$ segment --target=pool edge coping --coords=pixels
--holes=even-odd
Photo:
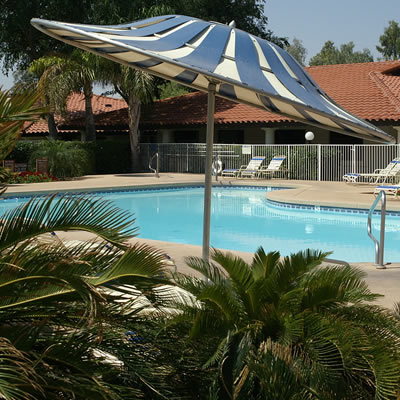
[[[204,187],[204,181],[194,181],[190,182],[181,182],[149,183],[134,185],[103,186],[82,188],[58,189],[41,189],[21,191],[6,191],[4,195],[6,197],[14,196],[17,197],[25,197],[37,194],[66,193],[80,193],[101,192],[118,191],[147,189],[161,187],[189,187],[193,186]],[[293,198],[289,199],[281,199],[277,198],[276,191],[266,193],[266,198],[271,201],[283,204],[314,207],[355,209],[360,210],[369,210],[370,205],[366,204],[361,204],[350,202],[346,202],[315,200],[306,200]],[[250,180],[224,179],[212,182],[213,187],[223,186],[227,187],[231,186],[256,187],[283,187],[290,190],[297,189],[308,190],[313,186],[305,183],[297,183],[292,181],[288,182],[281,181],[277,182],[273,180],[264,181]],[[396,212],[400,212],[400,209],[394,204],[387,203],[387,211]],[[272,196],[275,198],[271,198],[271,193],[275,193]]]

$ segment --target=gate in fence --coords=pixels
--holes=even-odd
[[[238,168],[242,165],[247,165],[253,156],[264,156],[267,164],[273,156],[280,155],[286,156],[285,165],[289,172],[288,179],[302,180],[341,181],[344,174],[357,172],[364,173],[372,172],[376,169],[385,167],[393,158],[400,157],[400,144],[392,145],[334,145],[316,144],[294,145],[250,145],[214,144],[213,155],[219,157],[223,164],[223,168]],[[141,151],[144,167],[155,150],[159,155],[160,172],[191,173],[204,173],[204,167],[206,151],[206,145],[201,143],[173,144],[160,143],[162,144],[141,144]]]

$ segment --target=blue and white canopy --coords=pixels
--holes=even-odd
[[[160,16],[122,25],[110,26],[87,25],[32,19],[31,23],[38,29],[51,36],[67,43],[118,62],[206,92],[210,81],[216,83],[216,95],[268,110],[308,124],[317,126],[325,129],[380,142],[393,142],[394,138],[371,124],[345,111],[331,99],[324,92],[292,57],[284,50],[272,43],[233,27],[180,15]]]

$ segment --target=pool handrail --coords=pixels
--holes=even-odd
[[[386,193],[382,190],[377,196],[368,213],[367,227],[368,235],[375,243],[375,262],[377,266],[376,269],[386,269],[384,262],[384,242],[385,228],[386,206]],[[379,201],[381,201],[381,213],[380,236],[380,241],[377,240],[372,233],[371,220],[372,222],[372,215]]]
[[[157,152],[153,154],[153,155],[150,159],[149,164],[149,168],[153,173],[154,171],[155,177],[159,178],[159,153]],[[156,169],[152,168],[152,162],[155,157],[156,159]]]

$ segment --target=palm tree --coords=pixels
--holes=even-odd
[[[34,121],[39,119],[41,115],[47,111],[45,108],[38,106],[38,101],[41,95],[41,92],[29,86],[19,85],[7,91],[3,91],[0,86],[0,160],[4,160],[12,150],[15,144],[21,135],[23,126],[26,121]]]
[[[48,56],[33,61],[28,69],[28,74],[25,75],[31,80],[35,81],[43,94],[42,99],[43,104],[47,106],[49,110],[45,116],[47,121],[49,132],[49,139],[54,140],[58,140],[58,132],[55,120],[55,115],[54,110],[59,104],[52,98],[56,92],[48,89],[51,87],[51,82],[57,74],[63,61],[62,57]]]
[[[160,390],[169,396],[166,378],[170,371],[168,365],[161,366],[156,363],[155,350],[151,344],[138,340],[140,333],[151,335],[148,318],[151,312],[150,306],[157,308],[166,286],[166,272],[162,263],[163,256],[148,246],[130,245],[125,241],[136,233],[133,216],[96,197],[85,195],[75,197],[51,195],[47,197],[37,197],[3,215],[0,224],[0,397],[9,400],[77,398],[82,399],[116,399],[163,398]],[[21,130],[23,121],[37,118],[41,109],[34,106],[39,94],[16,89],[10,96],[0,92],[0,137],[1,149],[5,155]],[[98,238],[97,242],[85,242],[72,246],[65,246],[58,242],[50,244],[38,239],[56,230],[61,231],[86,231]],[[130,333],[128,341],[125,333],[134,329],[138,334]]]
[[[3,91],[0,86],[0,161],[3,161],[12,150],[20,137],[22,132],[23,126],[26,121],[34,121],[40,118],[41,115],[47,111],[45,108],[38,106],[38,102],[41,94],[41,92],[31,87],[20,84],[7,91]],[[10,170],[0,167],[0,182],[6,182],[11,176]],[[0,194],[6,190],[6,186],[0,183]]]
[[[0,397],[10,399],[68,398],[89,399],[131,399],[161,397],[157,392],[167,386],[164,378],[169,368],[160,368],[154,361],[154,351],[149,344],[127,340],[126,332],[133,330],[145,332],[145,317],[150,311],[143,313],[150,306],[157,307],[167,281],[161,253],[144,245],[130,245],[125,242],[137,231],[131,224],[135,221],[130,214],[114,207],[107,201],[87,195],[74,197],[53,195],[35,198],[2,216],[0,237]],[[55,231],[79,230],[90,232],[100,239],[71,246],[44,243],[38,240],[39,236]]]
[[[126,102],[128,106],[128,120],[131,155],[132,171],[138,171],[140,168],[140,161],[139,157],[140,151],[140,135],[139,126],[142,104],[150,103],[157,90],[157,79],[145,72],[112,62],[106,59],[101,59],[98,71],[100,75],[100,81],[105,85],[110,84],[114,87],[114,91],[120,95]],[[157,4],[149,7],[138,9],[136,19],[138,20],[155,16],[173,14],[174,10],[168,5],[164,4]]]
[[[105,84],[112,84],[116,93],[118,93],[126,102],[128,106],[128,119],[129,133],[131,153],[132,171],[136,171],[140,169],[140,162],[139,158],[140,150],[140,135],[139,126],[141,110],[141,105],[151,101],[156,89],[155,80],[153,76],[145,72],[138,70],[104,59],[101,62],[99,70],[102,77],[101,81]]]
[[[281,259],[278,252],[265,253],[261,247],[255,254],[251,265],[239,257],[213,249],[210,263],[194,257],[188,258],[188,265],[203,277],[192,277],[176,274],[176,283],[192,295],[191,299],[175,303],[181,312],[175,319],[180,322],[185,321],[191,326],[189,335],[192,340],[206,340],[214,335],[220,340],[204,366],[216,365],[219,372],[217,390],[221,399],[375,399],[394,399],[400,383],[399,322],[389,311],[371,303],[379,296],[370,292],[363,278],[364,274],[360,270],[347,266],[320,266],[327,254],[308,250]]]
[[[96,132],[92,107],[93,89],[93,83],[96,79],[98,71],[98,58],[90,53],[76,49],[68,56],[46,56],[34,61],[29,68],[29,72],[38,78],[38,85],[46,95],[44,99],[45,104],[51,105],[54,110],[59,113],[65,112],[65,108],[68,97],[72,92],[83,92],[85,100],[85,113],[86,123],[85,130],[82,137],[82,141],[96,141]],[[50,113],[48,118],[49,128],[49,132],[53,132],[52,137],[56,137],[55,129],[54,116]]]

